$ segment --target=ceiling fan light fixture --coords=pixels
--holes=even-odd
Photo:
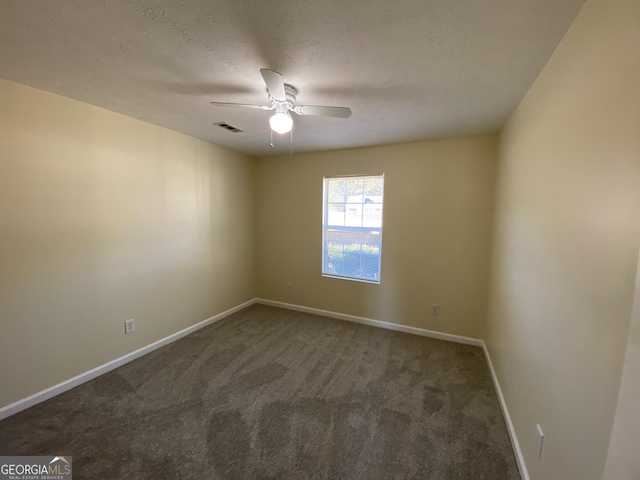
[[[282,112],[278,112],[270,118],[270,126],[273,131],[277,133],[282,134],[290,132],[292,128],[293,121],[289,113]]]

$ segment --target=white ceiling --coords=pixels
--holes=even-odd
[[[274,136],[275,148],[270,148],[269,112],[210,106],[209,101],[266,104],[267,95],[259,68],[273,68],[298,89],[298,105],[351,106],[352,118],[295,117],[294,151],[321,150],[497,132],[523,97],[582,5],[583,0],[301,0],[45,0],[1,0],[0,5],[0,77],[80,100],[254,155],[289,152],[289,136]],[[222,120],[245,131],[236,134],[212,125]]]

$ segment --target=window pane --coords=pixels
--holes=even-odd
[[[345,226],[360,227],[362,226],[362,203],[348,203],[346,205]]]
[[[364,195],[373,199],[375,196],[377,200],[376,203],[382,203],[383,185],[383,180],[380,178],[369,178],[364,180]]]
[[[364,180],[360,177],[351,177],[346,180],[346,193],[347,201],[350,202],[349,198],[356,198],[360,203],[363,193],[363,188]]]
[[[363,218],[363,226],[368,227],[382,227],[382,206],[381,202],[376,204],[364,204],[363,209],[364,209]]]
[[[342,202],[341,204],[328,204],[328,213],[327,222],[329,226],[345,226],[345,206]]]
[[[332,179],[327,181],[328,185],[328,202],[333,203],[345,203],[345,193],[346,183],[344,179]]]

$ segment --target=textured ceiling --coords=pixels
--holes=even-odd
[[[582,5],[582,0],[363,0],[215,0],[203,1],[149,0],[1,0],[0,5],[0,77],[80,100],[254,155],[289,152],[289,136],[274,135],[275,148],[270,148],[269,112],[208,105],[212,101],[266,104],[267,95],[259,68],[273,68],[298,89],[298,104],[348,106],[354,111],[350,119],[295,117],[294,151],[321,150],[497,132],[523,97]],[[245,131],[237,134],[213,125],[224,121]]]

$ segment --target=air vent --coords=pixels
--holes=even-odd
[[[243,132],[243,131],[235,127],[224,122],[220,122],[213,125],[215,125],[230,131],[234,133],[239,133]]]

